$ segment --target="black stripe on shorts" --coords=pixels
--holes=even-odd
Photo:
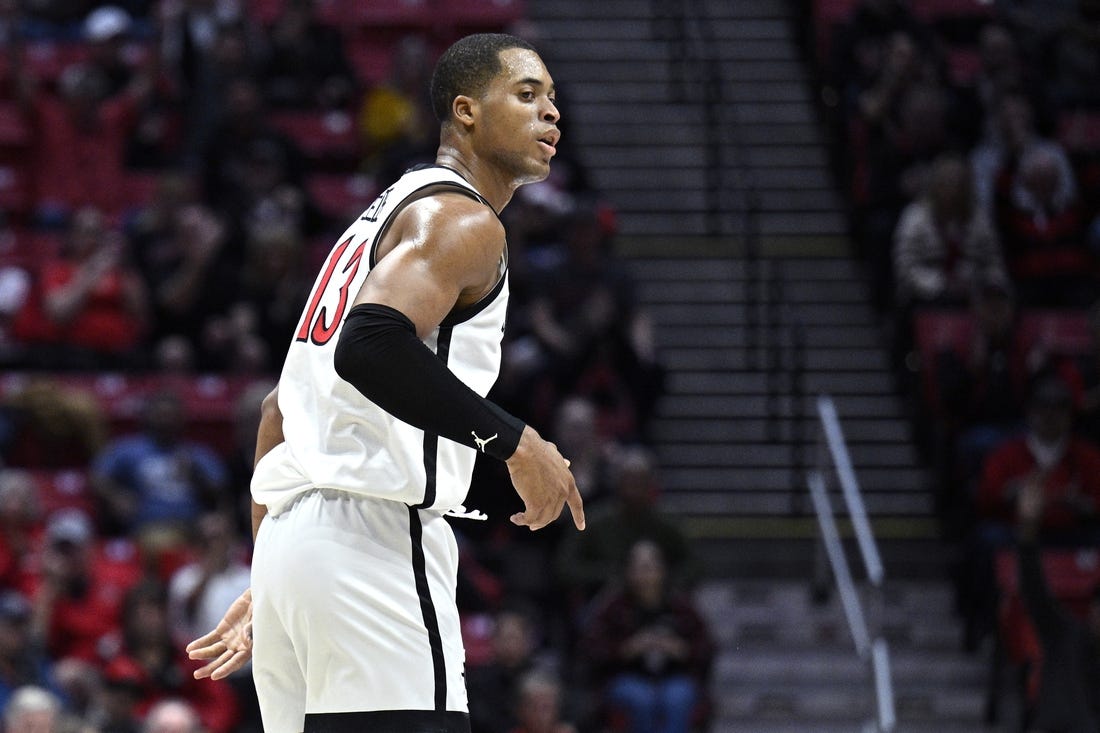
[[[438,620],[434,604],[431,597],[426,571],[426,564],[422,539],[423,529],[418,508],[409,507],[412,554],[412,563],[416,587],[420,602],[423,619],[430,645],[434,676],[434,703],[436,712],[446,712],[447,690],[446,669]]]
[[[465,713],[453,711],[399,710],[382,711],[331,713],[314,713],[305,715],[304,733],[470,733],[469,716]]]

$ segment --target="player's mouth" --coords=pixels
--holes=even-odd
[[[557,143],[560,138],[560,133],[555,130],[551,130],[537,140],[544,148],[548,149],[549,154],[552,156],[556,153],[556,147]]]

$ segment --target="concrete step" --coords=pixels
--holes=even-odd
[[[775,375],[756,372],[734,373],[700,373],[691,372],[670,374],[665,387],[670,395],[771,395],[775,393],[788,394],[790,380],[783,374]],[[803,376],[803,387],[806,393],[812,395],[823,393],[838,395],[885,395],[894,393],[894,380],[889,374],[839,373],[808,373]],[[859,348],[858,343],[847,344],[853,348]],[[663,336],[662,343],[667,343]]]
[[[633,258],[626,263],[633,277],[640,280],[653,279],[661,281],[672,280],[740,280],[745,278],[748,266],[745,260],[740,258],[719,259],[715,258],[681,259]],[[852,260],[845,258],[817,258],[812,260],[796,259],[779,260],[760,262],[760,268],[766,273],[774,272],[783,278],[800,282],[824,280],[841,280],[855,283],[863,279],[858,267]]]
[[[698,236],[710,235],[712,231],[706,213],[693,211],[656,213],[634,210],[624,198],[609,197],[621,213],[620,233],[624,236],[650,236],[656,234],[675,236],[691,235]],[[832,237],[848,236],[848,225],[840,212],[791,212],[766,214],[759,217],[759,231],[764,237],[797,236]],[[727,212],[724,216],[726,223],[722,231],[740,231],[740,219]]]
[[[685,516],[726,517],[733,515],[744,517],[773,517],[789,515],[798,498],[802,505],[803,490],[789,486],[778,489],[740,488],[731,483],[721,491],[697,491],[685,489],[670,490],[662,497],[661,506],[671,514]],[[884,493],[867,491],[863,497],[868,514],[879,516],[925,518],[932,512],[932,501],[923,494],[912,492]]]
[[[653,14],[653,7],[662,7],[631,0],[601,0],[597,2],[578,2],[574,0],[539,0],[529,4],[527,16],[534,20],[545,21],[552,19],[560,19],[567,22],[574,22],[596,18],[626,18],[649,17]],[[708,3],[705,8],[709,17],[750,19],[755,18],[776,18],[790,16],[790,11],[784,3],[773,0],[737,0],[737,2],[726,2]]]
[[[732,468],[766,468],[787,469],[791,464],[791,446],[771,444],[739,444],[727,445],[703,444],[659,446],[657,452],[661,466],[704,466],[717,469]],[[913,447],[907,444],[860,446],[858,450],[850,446],[850,454],[858,478],[864,470],[872,468],[884,468],[912,469],[919,466]]]
[[[804,368],[806,372],[831,371],[857,372],[863,373],[869,370],[882,372],[889,369],[889,358],[881,348],[844,348],[840,349],[816,348],[807,350],[804,355]],[[715,371],[744,370],[749,366],[747,357],[743,352],[724,349],[686,348],[661,348],[662,361],[670,370],[695,371]]]
[[[735,490],[752,492],[759,491],[803,490],[803,481],[796,477],[797,486],[792,486],[792,472],[789,466],[767,467],[694,465],[675,463],[675,456],[666,456],[662,471],[663,481],[669,489],[669,500],[674,493],[697,492],[701,494],[715,492],[715,499],[720,502],[729,498],[722,493]],[[925,470],[917,467],[891,467],[863,466],[856,471],[861,490],[870,493],[889,493],[899,495],[921,495],[928,489],[929,477]],[[725,503],[726,512],[737,507]]]
[[[661,417],[656,420],[652,426],[653,438],[662,445],[719,443],[723,444],[774,441],[791,442],[797,430],[803,430],[802,439],[813,440],[817,429],[816,418],[809,416],[799,428],[792,419],[770,420],[737,415],[736,419],[680,418]],[[889,444],[911,440],[909,428],[904,421],[888,418],[866,418],[858,419],[844,418],[841,427],[851,450],[860,445]]]
[[[666,83],[676,78],[679,66],[665,54],[646,59],[609,59],[597,66],[570,58],[551,56],[547,62],[558,89],[568,98],[572,83],[593,82],[603,78],[610,82],[648,80],[652,83]],[[741,60],[735,64],[737,75],[733,78],[750,79],[757,82],[770,81],[787,81],[802,77],[805,68],[799,60],[779,61],[773,60],[767,61]]]
[[[709,324],[715,328],[744,325],[746,316],[744,308],[739,303],[699,304],[655,303],[646,305],[646,310],[656,323],[663,326],[694,325]],[[873,323],[873,314],[869,305],[857,303],[824,305],[818,304],[792,304],[790,308],[793,318],[807,328],[861,325]]]
[[[661,303],[732,303],[742,298],[745,292],[743,282],[652,280],[639,283],[638,292],[643,301],[650,304]],[[838,280],[803,282],[782,282],[784,301],[790,303],[819,304],[825,306],[844,303],[866,303],[868,295],[866,286],[861,283]]]

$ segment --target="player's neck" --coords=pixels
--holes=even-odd
[[[444,144],[439,147],[435,164],[453,169],[484,196],[498,215],[509,202],[519,184],[511,181],[502,181],[498,172],[477,158],[466,155],[454,147]]]

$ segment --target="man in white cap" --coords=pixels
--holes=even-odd
[[[85,19],[83,27],[84,38],[88,43],[90,51],[88,63],[98,69],[106,78],[108,83],[106,96],[112,96],[124,90],[132,80],[134,73],[126,58],[126,42],[132,23],[130,15],[120,7],[108,5],[95,8]]]

